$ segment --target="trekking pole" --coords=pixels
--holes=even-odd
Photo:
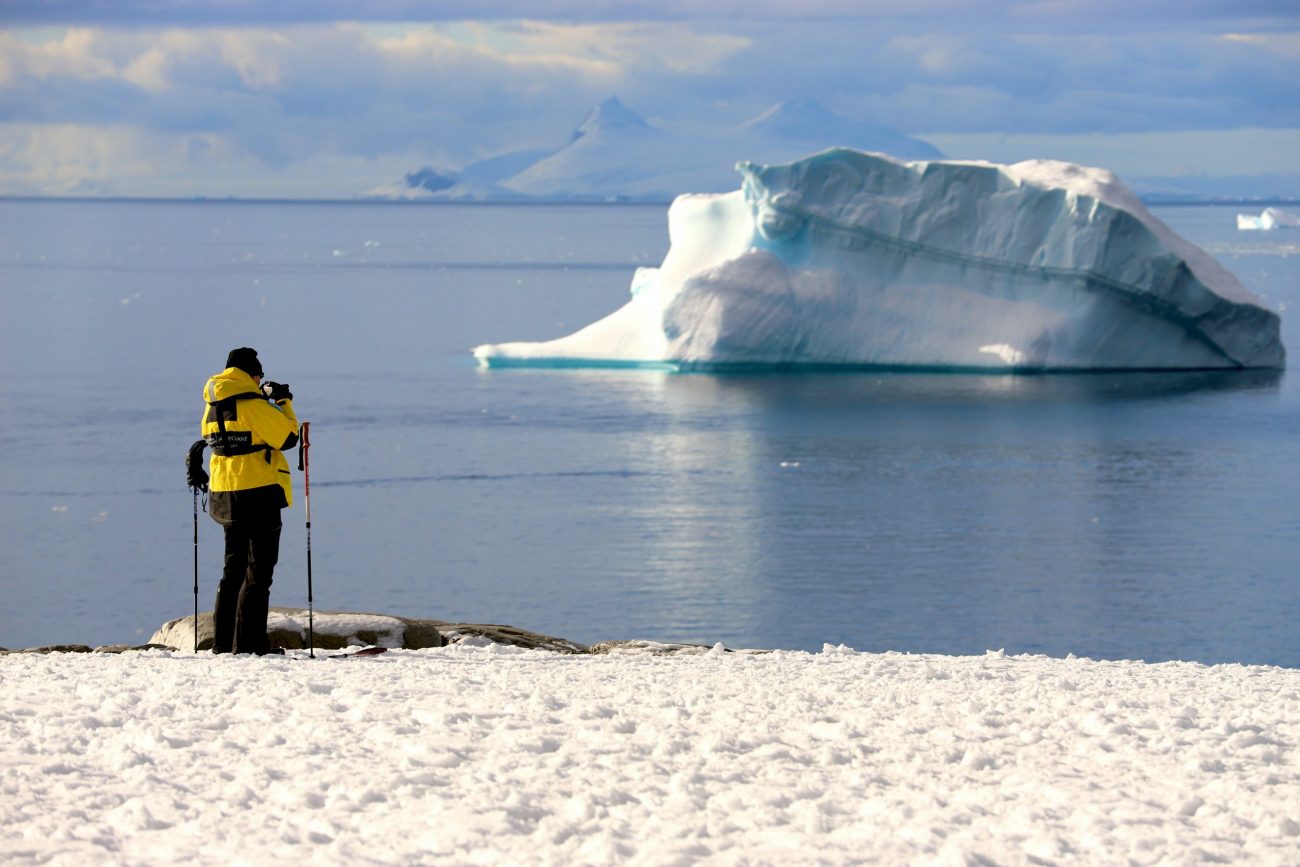
[[[310,423],[304,421],[301,425],[299,456],[299,468],[304,474],[304,485],[306,508],[306,554],[309,614],[309,657],[314,658],[314,625],[312,575],[310,483],[309,462],[309,452],[310,444],[309,431]]]
[[[203,495],[203,505],[206,512],[210,478],[203,467],[203,452],[207,445],[205,440],[201,439],[194,442],[188,450],[186,460],[187,483],[193,493],[194,535],[193,539],[194,555],[194,653],[198,652],[198,617],[199,567],[198,517],[200,496]]]
[[[194,654],[198,652],[198,619],[199,569],[198,524],[199,494],[198,488],[193,488],[194,513],[193,525],[194,531],[194,578],[193,593],[194,611],[193,632]]]

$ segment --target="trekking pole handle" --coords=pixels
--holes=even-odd
[[[308,457],[307,455],[310,445],[310,438],[309,431],[311,422],[305,421],[300,424],[299,443],[299,452],[298,469],[305,472]]]
[[[299,460],[299,469],[304,472],[304,491],[306,502],[306,519],[308,528],[310,528],[311,515],[310,494],[310,475],[309,468],[310,458],[309,454],[310,446],[310,422],[304,421],[300,427]]]

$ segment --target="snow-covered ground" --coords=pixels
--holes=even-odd
[[[1256,865],[1300,864],[1300,670],[1003,656],[955,657],[858,653],[828,646],[824,652],[568,655],[500,646],[460,646],[355,659],[218,657],[166,652],[0,656],[0,861],[8,865],[339,864],[1186,864],[1219,861]]]

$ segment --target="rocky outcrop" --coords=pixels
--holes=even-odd
[[[720,644],[702,645],[640,640],[606,640],[590,646],[508,625],[463,623],[371,613],[316,611],[312,617],[312,646],[319,650],[335,650],[358,646],[373,646],[394,649],[438,648],[449,644],[498,644],[565,654],[597,654],[682,655],[737,652]],[[77,644],[53,645],[16,650],[0,649],[0,656],[19,653],[119,653],[150,650],[189,651],[195,648],[195,616],[190,615],[166,622],[145,645],[118,644],[95,647]],[[308,613],[305,609],[278,607],[271,609],[268,619],[268,643],[273,647],[294,650],[308,649]],[[197,650],[211,650],[214,639],[213,616],[211,611],[198,614]],[[737,651],[746,653],[766,651]]]
[[[143,651],[155,649],[162,649],[171,650],[172,648],[156,644],[134,645],[119,644],[99,646],[94,648],[83,644],[57,644],[14,650],[0,647],[0,656],[14,654],[87,653],[116,654],[133,651]]]
[[[713,652],[717,646],[658,642],[647,640],[606,640],[589,646],[589,653],[601,655],[619,654],[662,655],[701,655]]]
[[[569,654],[587,653],[586,646],[560,638],[543,635],[508,625],[459,623],[382,614],[317,611],[312,618],[312,645],[319,649],[330,650],[359,645],[409,649],[434,648],[474,638],[485,639],[495,643]],[[307,609],[273,607],[268,618],[268,640],[271,646],[287,649],[307,649],[309,641]],[[151,643],[186,650],[194,648],[194,617],[191,615],[167,622],[151,637]],[[198,650],[212,649],[214,636],[212,612],[200,612],[198,626]]]
[[[57,653],[90,653],[94,650],[89,646],[80,644],[58,644],[24,649],[19,652],[26,653],[36,653],[40,654]]]
[[[567,654],[584,654],[590,652],[587,646],[561,638],[553,637],[506,625],[454,623],[446,623],[439,626],[451,643],[458,643],[474,638],[486,639],[494,643],[509,645],[531,649],[538,649]]]

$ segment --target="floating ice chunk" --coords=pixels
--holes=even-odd
[[[677,370],[800,365],[889,366],[998,370],[1268,368],[1285,364],[1278,317],[1211,256],[1177,235],[1145,209],[1130,190],[1108,171],[1039,159],[1008,166],[968,162],[899,162],[887,156],[835,149],[784,165],[739,164],[743,189],[723,195],[681,195],[668,210],[670,250],[659,268],[638,268],[626,306],[566,337],[547,342],[480,345],[473,353],[486,366],[659,366]]]
[[[1024,362],[1025,358],[1025,353],[1014,347],[1004,344],[993,344],[980,347],[979,352],[986,353],[998,357],[1007,365],[1018,366]]]
[[[1237,226],[1239,230],[1270,230],[1278,228],[1300,228],[1300,215],[1292,214],[1277,208],[1268,207],[1258,216],[1243,214],[1237,214]]]

